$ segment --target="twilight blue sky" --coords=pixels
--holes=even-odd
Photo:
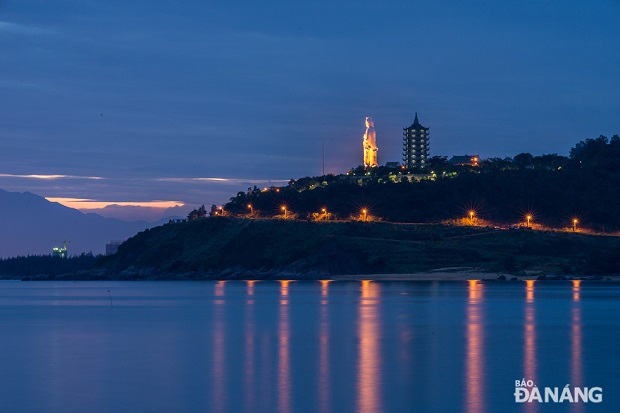
[[[0,188],[13,191],[30,191],[46,197],[87,199],[108,202],[179,201],[188,205],[222,203],[239,190],[321,172],[321,142],[325,142],[327,171],[337,173],[361,163],[361,146],[365,116],[374,116],[381,163],[400,160],[402,128],[412,123],[415,111],[431,133],[431,155],[478,153],[483,157],[514,155],[520,152],[567,154],[570,147],[583,138],[620,133],[620,0],[387,1],[234,1],[0,0]],[[64,175],[44,179],[24,175]],[[228,180],[209,180],[193,178],[224,178]]]

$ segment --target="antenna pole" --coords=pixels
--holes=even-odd
[[[324,141],[322,141],[322,174],[324,177],[325,173],[325,160],[324,145]]]

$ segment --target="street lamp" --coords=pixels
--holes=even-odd
[[[325,220],[327,220],[327,212],[326,208],[322,208],[321,211],[323,215]]]
[[[287,210],[286,206],[282,206],[281,209],[284,213],[284,217],[286,220],[287,216]]]
[[[575,233],[577,225],[578,221],[579,220],[575,218],[574,220],[573,218],[573,230]]]
[[[248,204],[247,207],[249,210],[250,208],[250,215],[253,216],[253,208],[252,204]]]
[[[530,222],[532,218],[532,216],[531,215],[527,215],[526,217],[527,221],[527,226],[529,229],[530,225]]]
[[[469,215],[472,226],[474,223],[474,213],[475,215],[474,211],[469,211]]]
[[[362,211],[363,217],[363,221],[367,221],[367,211],[368,213],[367,209],[363,209]]]

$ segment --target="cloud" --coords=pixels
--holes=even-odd
[[[271,180],[269,179],[254,179],[232,178],[205,177],[199,178],[193,178],[158,178],[154,179],[155,181],[162,182],[194,183],[212,182],[227,183],[235,185],[242,184],[277,184],[288,183],[289,180],[275,179]]]
[[[0,31],[2,31],[14,34],[33,35],[37,35],[50,33],[49,31],[34,26],[30,26],[14,23],[4,21],[0,21]]]
[[[9,178],[33,179],[40,180],[47,180],[70,179],[74,179],[97,180],[103,180],[107,178],[95,176],[88,176],[66,175],[56,175],[34,174],[29,174],[25,175],[23,174],[0,174],[0,177]]]

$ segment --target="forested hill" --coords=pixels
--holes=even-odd
[[[472,209],[478,218],[500,224],[523,223],[527,215],[531,215],[536,223],[558,228],[570,227],[573,220],[578,219],[580,228],[603,232],[620,232],[620,138],[616,135],[610,139],[601,137],[580,142],[570,151],[570,157],[551,155],[535,156],[525,153],[506,159],[489,159],[481,161],[478,166],[453,166],[443,157],[432,157],[428,170],[420,171],[381,167],[366,170],[359,168],[343,175],[333,175],[293,180],[285,187],[264,189],[254,188],[237,194],[224,208],[227,214],[250,215],[250,205],[253,216],[271,217],[282,213],[285,206],[288,214],[304,220],[320,213],[324,207],[334,218],[358,217],[364,208],[370,216],[391,222],[412,222],[427,223],[466,217]]]
[[[117,254],[102,258],[93,274],[104,278],[125,279],[215,279],[316,278],[342,274],[398,274],[424,272],[445,267],[466,267],[481,271],[539,274],[613,274],[618,272],[620,255],[620,237],[597,236],[568,232],[494,230],[490,228],[433,224],[400,224],[380,222],[311,222],[290,220],[246,219],[215,217],[164,225],[139,233],[121,245]]]

